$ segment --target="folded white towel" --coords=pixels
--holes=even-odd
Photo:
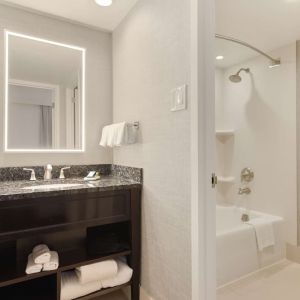
[[[137,128],[131,124],[124,122],[120,123],[118,123],[110,125],[104,127],[102,131],[102,135],[101,140],[99,144],[104,147],[118,147],[123,145],[132,144],[136,142],[137,132]]]
[[[76,268],[76,273],[79,279],[80,283],[84,284],[89,282],[111,278],[117,275],[118,271],[118,265],[116,261],[111,259],[112,260],[108,260],[97,263],[92,264],[79,267]]]
[[[133,271],[127,264],[121,261],[117,261],[118,267],[118,274],[114,277],[108,279],[102,280],[101,279],[102,287],[104,288],[108,288],[118,286],[126,283],[130,281],[132,277]]]
[[[28,260],[26,268],[26,274],[32,274],[41,272],[43,265],[41,264],[36,264],[33,259],[33,255],[31,253],[28,257]]]
[[[51,254],[50,256],[50,251],[47,245],[42,244],[40,245],[35,246],[32,252],[34,262],[37,264],[43,264],[49,262],[50,260]]]
[[[61,300],[70,300],[78,298],[95,292],[101,290],[102,286],[101,282],[100,280],[83,284],[80,283],[78,278],[76,275],[75,271],[69,271],[67,272],[63,272],[62,274],[61,285]]]
[[[46,263],[43,264],[43,271],[50,271],[58,269],[59,265],[59,260],[58,253],[55,251],[50,251],[50,261]]]
[[[109,130],[109,126],[105,126],[102,130],[102,134],[101,139],[99,145],[103,147],[108,147],[108,143],[109,133],[110,133]]]
[[[257,244],[259,251],[263,251],[265,248],[276,245],[275,244],[275,238],[274,233],[273,222],[272,221],[265,218],[254,218],[249,221],[246,223],[254,227],[256,235],[257,243]]]

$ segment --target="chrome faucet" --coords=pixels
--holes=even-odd
[[[34,169],[24,168],[22,169],[25,171],[30,171],[31,173],[30,181],[36,181],[36,178]]]
[[[241,195],[245,194],[248,195],[251,193],[251,189],[249,187],[245,187],[243,188],[239,188],[238,194]]]
[[[44,180],[51,180],[52,178],[52,166],[53,165],[49,164],[45,167]]]

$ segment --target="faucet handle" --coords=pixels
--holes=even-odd
[[[251,193],[251,189],[248,187],[240,187],[238,193],[239,195],[243,195],[244,194],[249,195]]]
[[[30,181],[36,181],[36,178],[34,169],[27,168],[23,168],[24,171],[31,171],[31,174]]]
[[[60,173],[59,179],[65,179],[64,170],[69,169],[70,169],[70,166],[66,167],[61,168]]]

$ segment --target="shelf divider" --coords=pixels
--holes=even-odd
[[[88,255],[85,249],[80,248],[73,250],[59,253],[60,265],[58,269],[53,271],[41,272],[33,274],[27,275],[25,272],[27,262],[23,261],[21,262],[17,262],[13,265],[8,265],[4,268],[1,269],[0,276],[0,288],[6,286],[15,284],[48,276],[65,271],[73,269],[80,266],[91,264],[106,260],[123,256],[127,256],[131,254],[130,250],[123,251],[106,255],[92,256]]]

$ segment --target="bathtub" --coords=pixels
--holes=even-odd
[[[274,247],[269,247],[262,252],[258,252],[254,228],[249,225],[242,223],[241,216],[244,210],[233,206],[220,206],[218,205],[216,210],[217,250],[217,282],[218,286],[224,285],[259,269],[275,263],[285,258],[285,243],[283,233],[283,218],[254,211],[248,212],[250,218],[263,217],[272,220],[274,228],[275,238],[276,243]]]

